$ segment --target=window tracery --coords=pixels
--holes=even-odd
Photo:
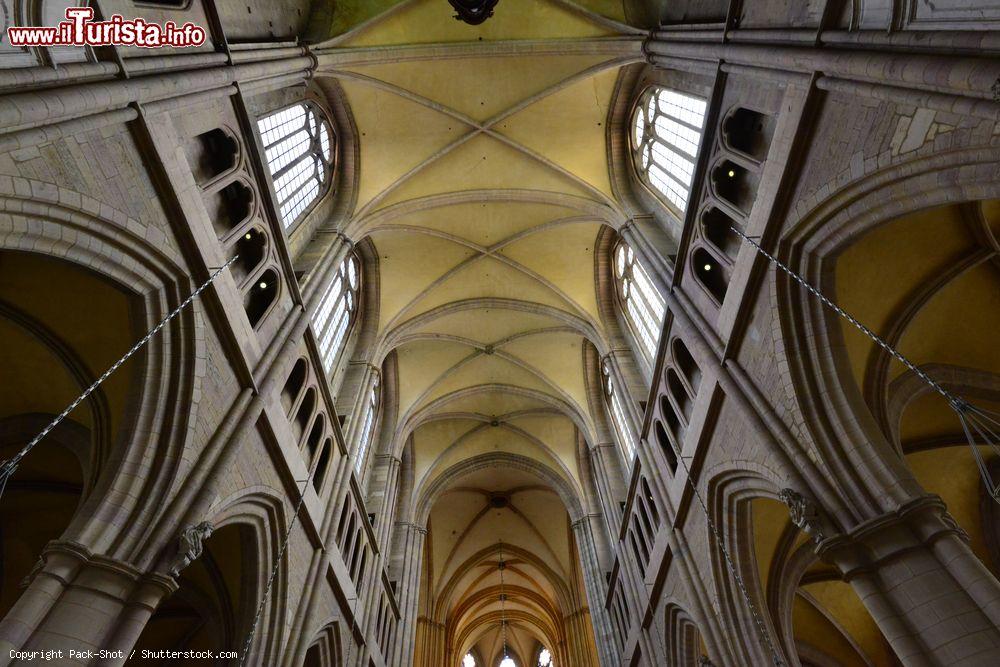
[[[334,136],[331,127],[318,107],[310,103],[301,103],[271,114],[258,120],[258,126],[268,168],[271,175],[283,225],[287,230],[311,204],[318,199],[331,180],[334,161]]]
[[[358,308],[358,296],[360,285],[360,266],[356,254],[346,257],[338,269],[335,277],[321,299],[319,305],[312,318],[313,328],[319,344],[319,349],[325,371],[330,372],[334,365],[347,339],[347,335],[355,319]]]
[[[610,362],[605,360],[602,366],[604,392],[613,427],[626,462],[631,463],[636,452],[636,440],[625,410],[610,368]]]
[[[359,475],[363,467],[364,463],[374,427],[378,410],[379,398],[379,385],[377,379],[371,390],[365,409],[355,466],[356,466],[356,471]]]
[[[619,241],[614,250],[614,273],[619,306],[633,334],[639,343],[640,353],[650,365],[654,360],[665,313],[665,300],[656,287],[634,252],[624,241]]]
[[[632,148],[633,164],[640,178],[662,198],[683,214],[687,206],[707,105],[705,100],[662,87],[650,87],[641,96],[637,105],[633,121]]]

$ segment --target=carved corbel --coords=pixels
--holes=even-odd
[[[210,522],[205,521],[195,525],[190,525],[181,530],[177,539],[177,551],[168,573],[173,577],[179,576],[180,572],[201,555],[205,541],[212,533],[215,527]]]
[[[779,499],[789,508],[790,518],[795,525],[812,537],[814,542],[819,543],[826,537],[822,526],[822,522],[817,507],[813,502],[796,491],[789,488],[783,488],[778,495]]]

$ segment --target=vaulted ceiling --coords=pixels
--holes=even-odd
[[[440,486],[429,520],[425,613],[439,614],[463,652],[474,646],[484,659],[497,654],[499,623],[498,564],[501,541],[510,566],[512,641],[519,653],[557,640],[559,619],[578,592],[568,514],[556,487],[580,499],[584,483],[576,460],[580,442],[596,432],[583,370],[586,344],[606,353],[609,347],[597,300],[595,248],[602,225],[619,226],[624,216],[612,188],[607,149],[608,112],[621,67],[641,61],[643,32],[564,0],[502,0],[493,17],[475,28],[455,20],[445,0],[421,0],[401,4],[329,43],[319,65],[322,75],[336,78],[344,92],[357,129],[360,168],[355,207],[345,231],[353,239],[370,238],[377,250],[379,267],[379,359],[395,352],[398,377],[398,420],[382,425],[410,448],[416,494]],[[464,461],[494,459],[493,467],[452,478]],[[528,463],[516,470],[498,461],[497,454]]]

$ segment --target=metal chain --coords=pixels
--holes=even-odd
[[[956,410],[965,411],[967,404],[963,399],[952,394],[884,340],[867,327],[828,298],[809,283],[801,276],[765,250],[751,238],[731,224],[730,229],[776,266],[786,273],[829,308],[853,325],[864,334],[881,347],[945,398]]]
[[[165,317],[138,342],[107,370],[52,421],[13,457],[0,464],[0,476],[5,484],[7,479],[13,474],[23,457],[29,452],[54,428],[121,366],[137,351],[141,348],[173,318],[177,315],[188,305],[240,256],[236,255],[211,274],[209,278],[196,289],[178,306]],[[4,489],[0,485],[0,492]]]
[[[293,529],[298,515],[304,500],[305,492],[313,476],[311,471],[304,483],[290,521],[279,550],[267,584],[259,604],[248,635],[244,644],[243,655],[240,662],[241,666],[245,664],[248,657],[250,648],[261,616],[274,581],[280,568],[281,560],[288,546],[290,535]]]
[[[723,555],[731,574],[736,582],[749,608],[761,638],[770,650],[775,667],[783,667],[784,663],[779,654],[760,616],[747,588],[732,559],[724,543],[715,523],[712,519],[707,506],[697,487],[690,470],[678,446],[672,445],[681,464],[684,468],[688,482],[704,513],[709,527]]]
[[[505,603],[504,582],[504,577],[505,563],[503,559],[503,543],[501,539],[499,543],[499,560],[498,567],[500,575],[500,591],[501,613],[501,623],[504,659],[508,658],[507,626],[506,619]]]

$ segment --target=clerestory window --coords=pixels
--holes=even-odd
[[[686,211],[707,105],[705,100],[661,87],[649,87],[640,97],[633,121],[633,133],[631,138],[633,163],[640,178],[662,199],[672,205],[681,216]]]
[[[274,186],[283,225],[287,229],[324,193],[332,179],[334,162],[335,136],[325,116],[318,107],[310,103],[301,103],[271,114],[257,121],[267,164]]]
[[[357,256],[352,254],[343,260],[333,280],[322,297],[316,310],[312,316],[312,326],[317,338],[324,369],[328,372],[333,368],[355,320],[358,309],[358,296],[360,285],[360,268]]]

